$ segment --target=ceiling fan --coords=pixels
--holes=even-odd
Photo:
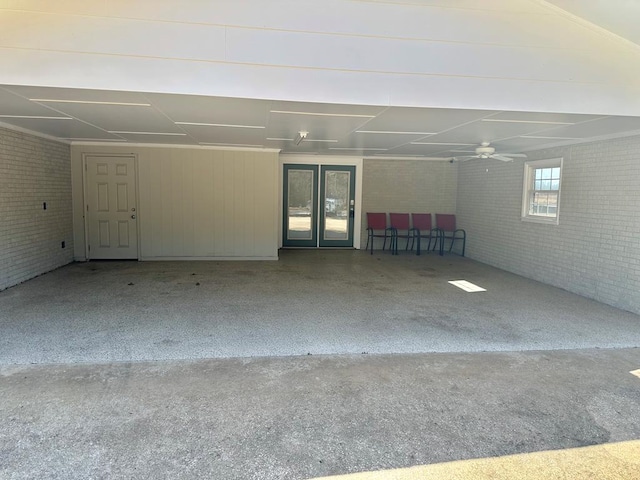
[[[495,147],[490,146],[490,142],[482,142],[475,150],[475,155],[455,156],[452,158],[451,162],[456,161],[465,161],[472,158],[491,159],[495,159],[506,162],[513,161],[513,158],[526,158],[526,154],[499,153],[495,153]]]

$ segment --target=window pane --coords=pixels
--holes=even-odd
[[[536,180],[534,183],[534,190],[542,190],[542,181],[540,180]]]
[[[540,214],[540,205],[542,201],[542,196],[545,195],[538,192],[534,192],[532,196],[532,201],[531,208],[530,210],[531,214]]]
[[[552,178],[557,179],[561,178],[560,177],[560,168],[558,167],[556,167],[552,169]]]
[[[542,175],[541,170],[542,169],[535,169],[535,179],[538,180],[542,178],[541,175]]]
[[[542,179],[550,179],[551,177],[551,168],[545,168],[540,170],[542,170]]]
[[[288,170],[288,211],[287,238],[294,240],[309,240],[313,238],[312,223],[313,175],[313,171],[305,170]]]
[[[532,201],[530,205],[529,212],[531,215],[535,215],[553,217],[557,216],[557,201],[558,197],[557,193],[551,192],[533,192],[532,197]]]
[[[324,194],[325,198],[324,228],[323,237],[326,240],[347,240],[349,235],[348,226],[348,212],[350,191],[350,172],[326,170],[325,175],[325,190]]]
[[[551,190],[559,190],[559,186],[560,184],[559,180],[555,179],[551,181]]]
[[[551,188],[551,181],[549,180],[543,180],[541,183],[541,190],[550,190]]]

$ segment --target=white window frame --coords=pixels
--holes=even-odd
[[[524,162],[523,187],[521,221],[559,225],[560,207],[563,170],[563,157],[550,159]],[[558,191],[558,203],[555,217],[532,214],[529,213],[529,208],[531,196],[534,192],[534,173],[537,168],[560,167],[560,183]]]

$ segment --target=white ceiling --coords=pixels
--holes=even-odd
[[[637,25],[640,20],[640,1],[636,0],[548,0],[546,1],[574,15],[579,18],[587,21],[640,46],[640,30]]]
[[[448,158],[472,151],[480,142],[490,142],[501,153],[516,153],[553,146],[640,133],[640,117],[619,117],[588,115],[499,111],[347,105],[239,99],[185,95],[69,89],[23,86],[1,86],[0,91],[0,122],[70,142],[100,142],[214,146],[225,147],[278,149],[285,153],[398,157]],[[299,131],[309,132],[307,138],[298,145],[293,141]]]
[[[491,142],[499,153],[517,153],[546,147],[640,133],[639,41],[640,0],[375,0],[307,2],[302,12],[288,7],[296,2],[273,2],[265,9],[262,0],[238,2],[204,2],[182,9],[176,1],[45,2],[34,0],[6,3],[0,7],[0,50],[3,56],[0,84],[0,122],[69,142],[190,145],[275,149],[290,153],[370,156],[447,158],[472,149],[481,142]],[[299,130],[310,132],[299,146],[293,140]]]

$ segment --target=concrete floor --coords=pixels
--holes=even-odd
[[[0,293],[0,478],[145,478],[306,479],[314,477],[640,439],[640,379],[629,372],[640,368],[640,317],[455,256],[372,255],[350,251],[284,251],[279,262],[138,263],[134,262],[94,262],[69,266]],[[467,293],[448,284],[447,280],[465,279],[486,288],[487,292]]]
[[[640,317],[458,256],[368,254],[358,251],[293,251],[282,251],[280,262],[99,262],[73,264],[0,293],[0,364],[103,362],[317,354],[404,353],[545,350],[588,348],[619,348],[640,346]],[[446,281],[464,279],[486,288],[488,292],[466,293]]]

